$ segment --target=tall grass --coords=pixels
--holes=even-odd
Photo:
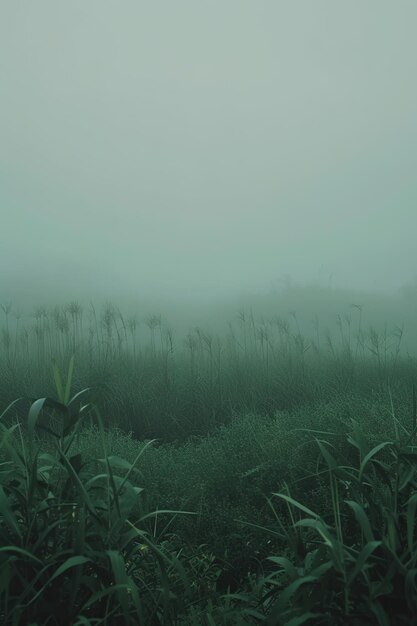
[[[50,364],[53,360],[62,366],[74,353],[78,361],[74,387],[80,391],[84,384],[94,389],[94,400],[99,402],[106,424],[115,424],[139,437],[167,440],[183,439],[192,435],[204,435],[220,425],[229,422],[233,413],[250,412],[271,414],[329,400],[342,394],[368,394],[384,388],[388,382],[396,394],[404,383],[410,384],[417,368],[401,351],[402,329],[365,328],[360,307],[352,308],[350,314],[336,318],[337,335],[321,329],[318,320],[312,320],[311,336],[302,335],[295,312],[287,318],[256,319],[250,311],[241,311],[222,336],[212,334],[201,328],[194,328],[182,339],[159,316],[153,315],[141,320],[136,317],[126,319],[116,306],[108,305],[98,312],[93,305],[85,310],[75,301],[64,307],[38,308],[29,319],[16,315],[9,304],[3,306],[2,350],[0,354],[0,400],[4,406],[22,393],[35,397],[41,393],[51,393]]]

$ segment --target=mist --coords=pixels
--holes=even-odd
[[[93,624],[174,626],[290,624],[417,624],[416,541],[417,445],[417,1],[409,0],[0,0],[0,624],[63,626]]]
[[[410,1],[290,2],[233,0],[202,3],[180,0],[175,3],[89,0],[58,4],[51,0],[3,2],[0,11],[0,86],[1,91],[0,198],[1,205],[0,298],[21,306],[72,299],[148,303],[149,308],[162,306],[162,301],[199,307],[252,294],[269,294],[291,279],[294,283],[393,295],[416,280],[415,234],[417,230],[416,135],[416,4]]]

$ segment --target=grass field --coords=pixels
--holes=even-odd
[[[309,335],[304,333],[296,314],[258,319],[250,310],[241,310],[221,335],[197,327],[181,338],[158,316],[125,318],[116,306],[85,310],[75,302],[67,306],[38,309],[28,323],[5,305],[0,366],[1,433],[0,454],[0,615],[2,624],[35,625],[71,624],[280,624],[417,624],[417,549],[415,531],[417,492],[416,398],[417,360],[402,348],[403,330],[398,325],[377,330],[367,324],[359,305],[335,319],[335,332],[322,331],[317,318]]]

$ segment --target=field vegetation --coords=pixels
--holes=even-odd
[[[0,623],[7,625],[55,625],[132,624],[161,625],[328,624],[417,624],[417,448],[416,399],[417,361],[404,344],[403,326],[370,327],[360,304],[335,317],[333,331],[326,330],[315,317],[308,334],[295,313],[257,317],[250,309],[242,309],[221,334],[196,327],[180,338],[160,316],[126,317],[112,304],[98,310],[76,304],[37,309],[28,321],[3,304],[0,399],[3,410],[0,421]]]

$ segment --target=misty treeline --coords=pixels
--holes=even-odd
[[[415,376],[416,365],[404,340],[404,324],[389,323],[371,325],[361,304],[350,304],[345,312],[334,314],[332,327],[324,325],[317,314],[311,314],[309,319],[293,310],[284,315],[274,313],[274,306],[269,306],[260,314],[251,307],[242,308],[226,320],[221,331],[212,331],[196,325],[182,335],[159,315],[126,315],[114,304],[83,306],[75,300],[66,305],[38,307],[28,316],[19,315],[10,303],[2,303],[0,402],[5,406],[17,396],[35,397],[53,391],[52,365],[56,362],[64,370],[71,356],[75,356],[74,388],[91,387],[94,400],[100,403],[107,425],[116,425],[138,437],[155,437],[165,440],[181,440],[193,435],[200,436],[229,421],[234,414],[246,412],[270,415],[354,393],[365,396],[381,393],[389,387],[391,394],[408,394]],[[297,301],[297,292],[289,290],[286,299],[291,304],[289,294]]]

